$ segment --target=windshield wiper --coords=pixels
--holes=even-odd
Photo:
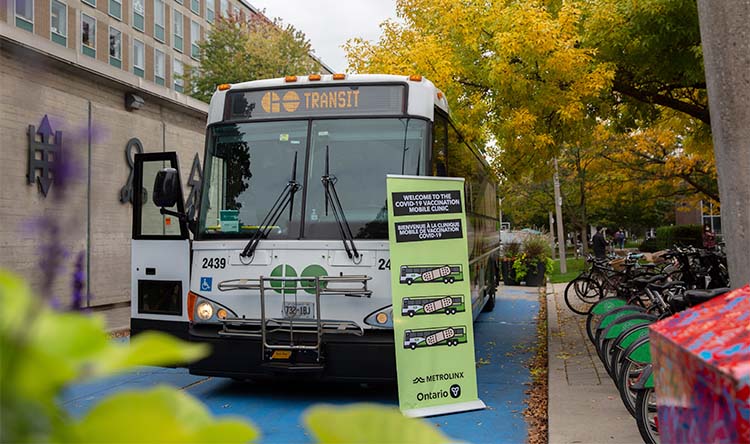
[[[347,254],[350,259],[360,257],[354,242],[351,228],[346,219],[344,211],[334,186],[338,179],[334,176],[330,175],[329,166],[329,148],[327,144],[326,148],[325,169],[325,174],[320,178],[324,188],[326,197],[325,206],[325,215],[328,215],[328,208],[330,203],[331,210],[338,225],[340,234]]]
[[[240,256],[244,257],[248,257],[252,256],[262,238],[266,238],[275,225],[279,218],[283,213],[287,206],[289,206],[289,220],[291,223],[293,212],[294,198],[295,194],[302,186],[296,181],[297,161],[297,152],[295,152],[292,170],[292,176],[273,205],[248,243]]]

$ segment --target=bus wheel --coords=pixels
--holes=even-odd
[[[408,311],[408,316],[410,317],[414,317],[415,313],[413,310],[409,310],[411,311]]]
[[[407,278],[406,280],[406,284],[408,285],[412,285],[413,281],[413,279],[411,278]]]
[[[450,283],[454,283],[455,282],[455,278],[454,277],[450,277],[449,280]]]
[[[447,346],[452,346],[453,344],[451,340],[448,340],[447,342]]]
[[[416,345],[417,344],[413,343],[411,345],[410,343],[410,347],[412,350],[416,349]]]

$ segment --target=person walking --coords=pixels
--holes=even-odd
[[[624,249],[625,239],[625,234],[624,230],[621,226],[615,233],[614,235],[614,239],[616,246],[620,249]]]
[[[607,242],[604,236],[604,227],[598,226],[596,232],[592,238],[593,248],[594,254],[597,259],[606,259],[606,254]]]
[[[704,224],[704,227],[702,237],[703,247],[707,249],[714,249],[716,246],[716,237],[715,233],[711,229],[710,224]]]

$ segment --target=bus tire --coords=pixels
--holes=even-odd
[[[416,348],[416,344],[413,343],[408,346],[413,350],[417,349]]]
[[[449,277],[449,281],[450,283],[454,283],[455,282],[455,278],[453,277]]]
[[[405,282],[406,282],[407,285],[412,285],[413,281],[413,279],[411,278],[407,278]]]
[[[415,312],[413,310],[409,310],[411,311],[408,311],[408,315],[409,317],[413,317],[415,316]]]

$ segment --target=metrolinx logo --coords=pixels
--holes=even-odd
[[[328,276],[326,271],[321,265],[307,265],[303,270],[299,277],[304,278],[313,278],[311,279],[303,279],[283,281],[271,281],[271,287],[278,293],[291,294],[295,294],[298,286],[304,289],[304,291],[310,294],[315,294],[315,277],[319,277]],[[295,278],[298,277],[296,270],[290,265],[286,264],[282,264],[274,268],[271,272],[271,277]],[[325,283],[320,286],[324,287]]]

